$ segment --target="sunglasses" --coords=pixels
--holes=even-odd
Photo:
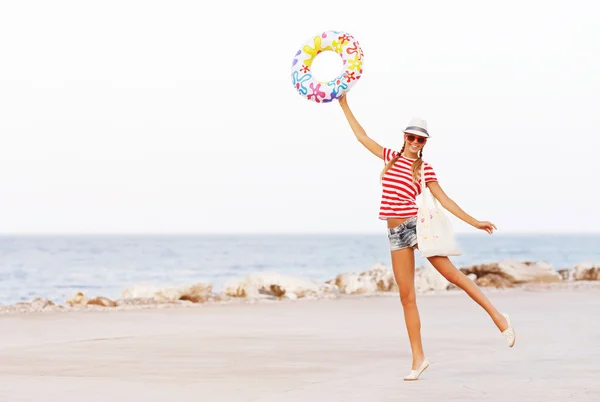
[[[412,135],[407,135],[406,139],[410,142],[414,142],[415,140],[416,139],[419,144],[423,144],[426,143],[427,139],[424,137]]]

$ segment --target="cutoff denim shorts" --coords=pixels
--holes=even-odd
[[[418,242],[417,239],[416,227],[417,221],[417,215],[408,219],[401,224],[395,227],[388,230],[388,237],[390,246],[390,250],[393,251],[416,246]]]

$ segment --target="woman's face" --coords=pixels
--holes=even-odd
[[[418,153],[425,145],[427,141],[426,137],[419,136],[412,134],[405,133],[405,149],[406,149],[414,153]]]

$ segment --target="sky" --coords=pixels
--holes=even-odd
[[[401,148],[402,130],[413,116],[426,119],[432,137],[423,151],[447,194],[474,218],[495,222],[499,234],[600,232],[599,148],[600,122],[600,4],[592,1],[506,1],[498,3],[475,1],[418,1],[387,3],[382,1],[290,2],[232,0],[225,2],[122,0],[97,2],[59,1],[2,2],[0,14],[0,234],[194,233],[383,233],[386,223],[378,219],[382,161],[363,148],[351,131],[337,102],[317,105],[296,93],[289,76],[293,57],[305,40],[326,30],[345,30],[358,40],[364,53],[363,76],[347,96],[351,108],[369,135],[385,147]],[[337,60],[324,57],[318,62],[324,72],[337,70]],[[477,230],[452,216],[455,231],[469,234]]]

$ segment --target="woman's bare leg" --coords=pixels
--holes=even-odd
[[[424,360],[424,355],[421,338],[421,325],[420,318],[416,302],[416,297],[414,284],[415,264],[414,250],[410,248],[396,250],[391,252],[393,270],[396,282],[399,288],[400,299],[403,307],[405,322],[409,338],[412,354],[412,369],[416,371]]]
[[[495,307],[476,284],[452,264],[448,257],[434,256],[436,257],[429,257],[428,259],[438,272],[450,282],[463,290],[488,313],[495,324],[501,332],[508,328],[508,323],[506,319]]]

